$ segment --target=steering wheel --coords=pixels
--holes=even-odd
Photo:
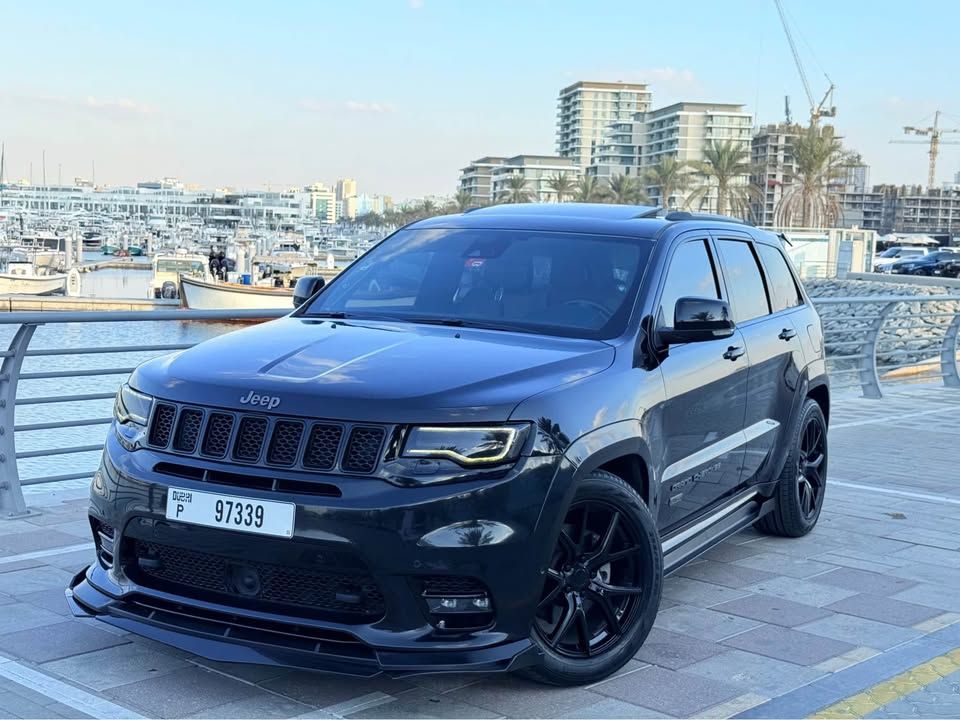
[[[613,313],[612,311],[600,303],[593,300],[582,298],[568,300],[562,303],[563,305],[580,306],[588,307],[599,313],[604,320],[609,320]]]

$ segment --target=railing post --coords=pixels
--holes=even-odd
[[[960,334],[960,309],[951,322],[945,334],[941,350],[940,365],[944,386],[960,388],[960,365],[957,360],[958,346],[958,334]]]
[[[14,427],[16,395],[20,371],[26,350],[38,324],[21,324],[11,342],[0,366],[0,519],[9,519],[23,516],[28,514],[20,482],[16,452]]]
[[[881,330],[887,317],[897,304],[896,302],[888,302],[879,313],[877,318],[872,322],[865,338],[858,350],[858,354],[862,355],[859,375],[863,396],[867,398],[879,399],[883,396],[877,369],[877,347]]]

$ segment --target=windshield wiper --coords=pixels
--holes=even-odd
[[[436,318],[430,317],[424,318],[410,317],[404,319],[408,322],[455,327],[465,327],[498,331],[513,332],[534,332],[529,330],[482,321],[466,320],[458,318]]]

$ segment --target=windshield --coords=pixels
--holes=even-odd
[[[889,248],[879,255],[879,257],[886,258],[892,258],[896,257],[901,253],[901,248],[893,247]]]
[[[445,322],[595,339],[615,337],[623,331],[652,245],[650,240],[554,232],[481,229],[408,230],[397,231],[353,264],[310,304],[305,315],[340,314],[356,318],[371,317],[423,322]]]
[[[204,264],[199,261],[178,260],[166,259],[159,259],[157,262],[157,271],[160,272],[202,273],[204,269]]]

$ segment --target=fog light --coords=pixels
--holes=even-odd
[[[489,611],[491,606],[489,597],[485,595],[475,596],[445,597],[425,597],[429,610],[433,614],[475,613],[479,611]]]

